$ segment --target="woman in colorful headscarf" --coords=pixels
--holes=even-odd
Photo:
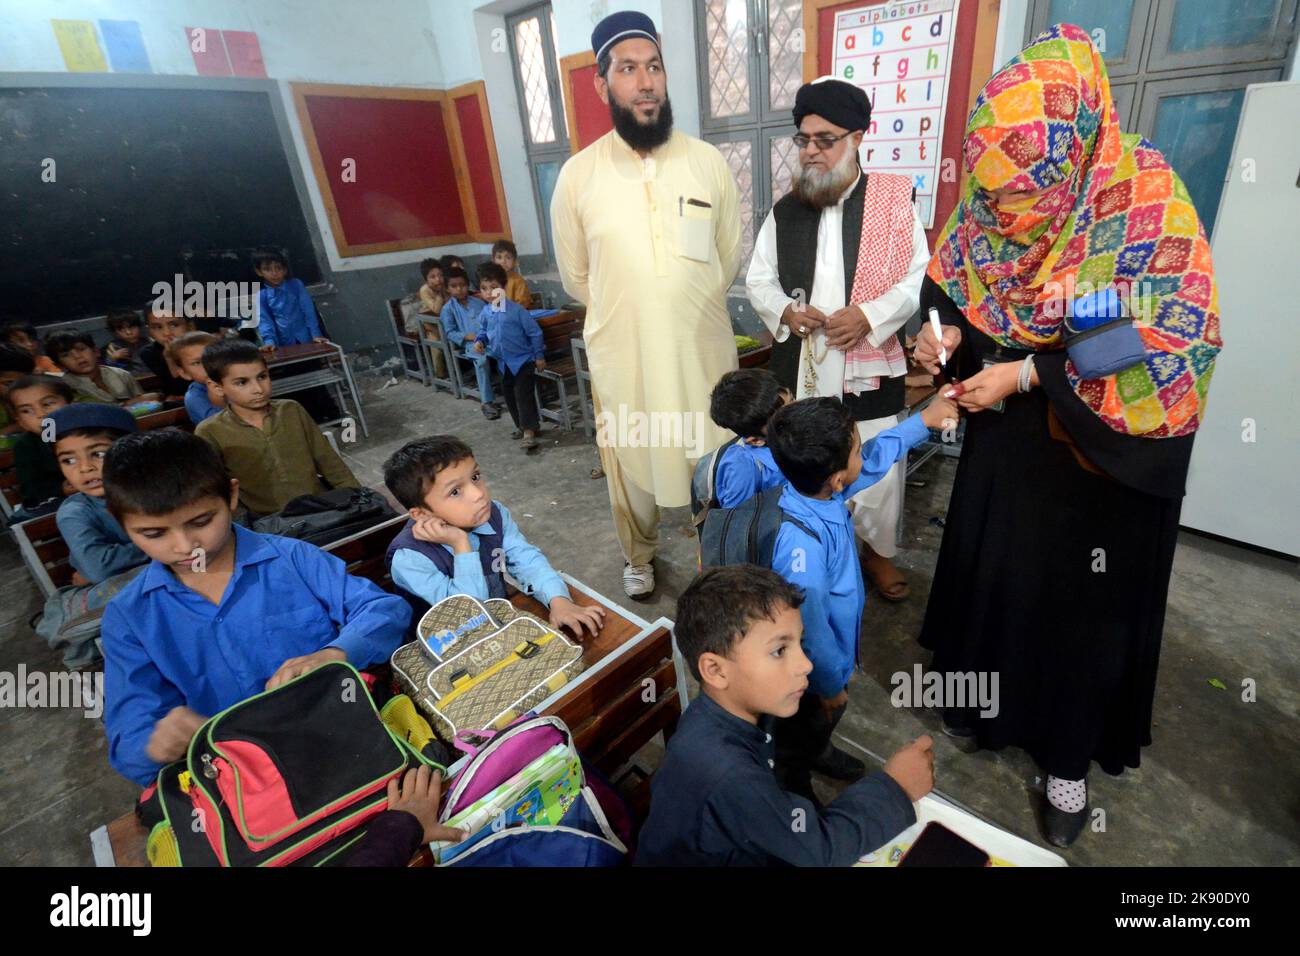
[[[1044,824],[1050,842],[1068,847],[1083,828],[1087,811],[1086,773],[1094,760],[1111,775],[1138,764],[1150,730],[1163,621],[1187,466],[1221,339],[1209,245],[1183,183],[1150,141],[1120,132],[1102,58],[1082,28],[1057,24],[1039,36],[986,84],[970,117],[964,141],[966,191],[938,240],[921,295],[922,314],[937,308],[943,328],[941,344],[926,325],[918,344],[917,360],[935,372],[942,343],[968,423],[921,639],[939,672],[997,672],[1000,696],[994,717],[948,700],[944,730],[988,748],[1019,745],[1047,772]],[[1139,332],[1132,365],[1114,374],[1084,379],[1066,351],[1067,318],[1077,297],[1114,288]]]

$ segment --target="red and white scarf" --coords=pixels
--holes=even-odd
[[[912,181],[906,176],[873,172],[867,176],[864,198],[862,230],[855,274],[850,297],[850,305],[872,301],[887,292],[907,275],[913,254]],[[906,374],[907,366],[905,354],[897,335],[890,335],[882,348],[874,347],[865,334],[845,354],[843,393],[857,393],[879,389],[880,377],[898,377]]]

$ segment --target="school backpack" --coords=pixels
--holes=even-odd
[[[160,769],[155,786],[142,797],[136,813],[150,831],[146,851],[153,866],[248,866],[325,865],[336,862],[363,834],[372,818],[387,808],[387,786],[410,768],[424,764],[445,770],[444,766],[421,755],[381,720],[363,677],[346,662],[329,662],[283,685],[244,700],[208,719],[193,738],[186,757]]]
[[[59,589],[47,599],[39,620],[33,628],[53,650],[62,650],[64,666],[70,670],[86,669],[103,658],[98,642],[100,637],[103,614],[109,601],[126,587],[146,565],[140,565],[112,576],[97,584],[87,585],[67,585]]]
[[[691,488],[691,500],[692,520],[695,527],[703,524],[710,510],[721,506],[716,496],[717,473],[724,455],[728,449],[743,443],[744,439],[739,437],[731,441],[727,442],[702,457],[697,463],[693,473]]]
[[[369,488],[337,488],[313,495],[303,495],[290,500],[280,512],[256,519],[251,526],[254,531],[294,538],[323,547],[395,517],[396,513],[381,493]]]
[[[616,866],[628,860],[634,829],[630,812],[619,794],[594,770],[586,766],[575,747],[568,727],[557,717],[542,716],[521,719],[503,731],[458,735],[456,745],[471,757],[450,782],[439,817],[441,824],[468,830],[469,836],[460,843],[436,843],[430,846],[437,866]]]
[[[553,694],[584,670],[581,647],[540,619],[517,611],[507,600],[489,600],[492,609],[468,595],[454,595],[429,608],[417,626],[417,640],[396,649],[390,662],[400,690],[408,694],[428,719],[438,737],[449,744],[460,731],[500,730]]]
[[[771,569],[776,539],[782,524],[789,522],[820,543],[818,534],[801,521],[783,511],[779,502],[784,487],[779,485],[762,491],[734,508],[710,508],[699,534],[700,568],[749,563]]]

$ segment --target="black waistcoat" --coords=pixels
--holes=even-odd
[[[790,191],[773,206],[774,224],[776,228],[778,278],[786,295],[797,298],[793,290],[802,289],[802,301],[807,302],[814,284],[818,230],[822,210],[808,208]],[[898,413],[904,406],[904,377],[881,377],[879,388],[856,395],[846,394],[841,397],[857,421],[879,418]],[[861,238],[864,198],[867,175],[863,174],[845,202],[843,209],[843,252],[846,304],[850,300]],[[796,393],[801,339],[792,334],[782,343],[774,343],[769,368],[784,387]],[[903,334],[897,333],[901,344]]]

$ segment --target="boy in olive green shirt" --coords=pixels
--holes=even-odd
[[[265,361],[258,347],[240,338],[228,338],[209,345],[202,354],[203,366],[213,385],[225,398],[227,409],[197,425],[196,433],[215,447],[232,477],[238,480],[240,501],[257,516],[278,513],[294,497],[322,492],[328,488],[360,488],[359,482],[305,410],[296,401],[271,398],[272,386]]]

